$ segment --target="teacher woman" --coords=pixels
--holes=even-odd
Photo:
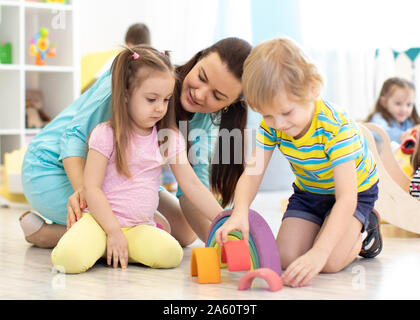
[[[229,144],[230,161],[224,161],[223,155],[226,151],[222,143],[222,134],[239,128],[243,138],[247,120],[248,108],[243,98],[241,80],[244,62],[251,50],[250,44],[239,38],[226,38],[199,52],[188,62],[176,68],[177,78],[174,93],[168,110],[188,140],[188,151],[190,163],[194,171],[203,184],[209,188],[221,205],[220,210],[232,202],[235,186],[244,168],[243,146],[244,141]],[[42,216],[54,223],[48,224],[37,215],[31,212],[23,214],[20,218],[20,223],[27,241],[42,248],[53,248],[62,236],[81,216],[81,210],[87,206],[83,193],[83,172],[86,154],[86,143],[93,128],[101,122],[109,120],[111,111],[111,75],[109,70],[90,89],[64,110],[33,139],[27,149],[22,168],[22,182],[25,196],[33,208]],[[172,235],[184,246],[193,242],[197,236],[202,240],[206,239],[211,221],[217,213],[199,212],[178,188],[176,197],[162,188],[159,194],[159,212],[163,214],[169,222]],[[235,152],[241,152],[239,164],[234,161]]]

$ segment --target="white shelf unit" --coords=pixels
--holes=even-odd
[[[42,1],[14,0],[0,0],[0,43],[12,42],[12,64],[0,64],[0,165],[4,160],[4,153],[9,152],[27,145],[32,137],[39,133],[40,129],[26,129],[25,124],[25,94],[27,89],[34,89],[39,90],[43,93],[44,110],[52,119],[74,101],[80,94],[79,21],[79,0],[69,0],[67,4],[46,3]],[[57,54],[55,58],[46,57],[46,66],[35,66],[35,57],[29,55],[30,40],[39,31],[42,26],[49,29],[50,41],[56,43],[56,50]]]

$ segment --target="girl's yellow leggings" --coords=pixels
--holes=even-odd
[[[90,213],[84,213],[82,218],[69,230],[66,232],[52,252],[51,257],[53,265],[59,269],[71,274],[85,272],[95,264],[101,257],[106,259],[106,253],[107,235]],[[129,258],[129,263],[140,263],[153,268],[173,268],[179,265],[183,256],[183,251],[178,241],[167,232],[156,227],[145,225],[138,225],[137,227],[121,228],[127,239]]]

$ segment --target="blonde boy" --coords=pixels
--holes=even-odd
[[[241,230],[246,241],[249,235],[248,210],[256,194],[274,149],[278,148],[287,158],[296,177],[293,186],[294,192],[291,197],[277,236],[277,242],[283,268],[287,270],[282,277],[285,284],[294,287],[307,285],[320,272],[338,272],[352,262],[359,254],[365,257],[374,257],[381,251],[382,242],[379,230],[379,218],[373,209],[378,193],[378,176],[375,163],[365,140],[356,124],[340,109],[319,97],[323,81],[315,66],[309,60],[298,46],[288,39],[275,39],[255,46],[244,65],[243,82],[244,94],[250,106],[263,116],[257,136],[257,145],[244,173],[237,184],[233,213],[216,235],[219,246],[227,240],[227,234],[233,230]]]

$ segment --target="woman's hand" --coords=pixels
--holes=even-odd
[[[247,244],[249,240],[249,223],[247,214],[237,214],[236,215],[234,211],[231,216],[225,222],[216,232],[215,235],[216,240],[220,248],[221,248],[226,241],[228,241],[228,234],[233,231],[237,230],[242,232],[242,238]]]
[[[83,189],[79,189],[74,192],[68,199],[67,208],[67,230],[68,230],[78,221],[82,218],[81,210],[86,208],[88,206],[87,205],[84,194]]]
[[[306,286],[311,284],[311,280],[318,274],[319,274],[325,265],[328,258],[328,255],[316,251],[316,249],[311,249],[303,255],[298,258],[292,263],[289,266],[282,276],[283,282],[286,285],[292,287],[301,287]]]
[[[107,239],[107,265],[111,265],[112,262],[114,268],[118,268],[118,263],[119,261],[122,269],[126,269],[128,264],[128,247],[126,238],[123,232],[120,229],[108,234]]]

